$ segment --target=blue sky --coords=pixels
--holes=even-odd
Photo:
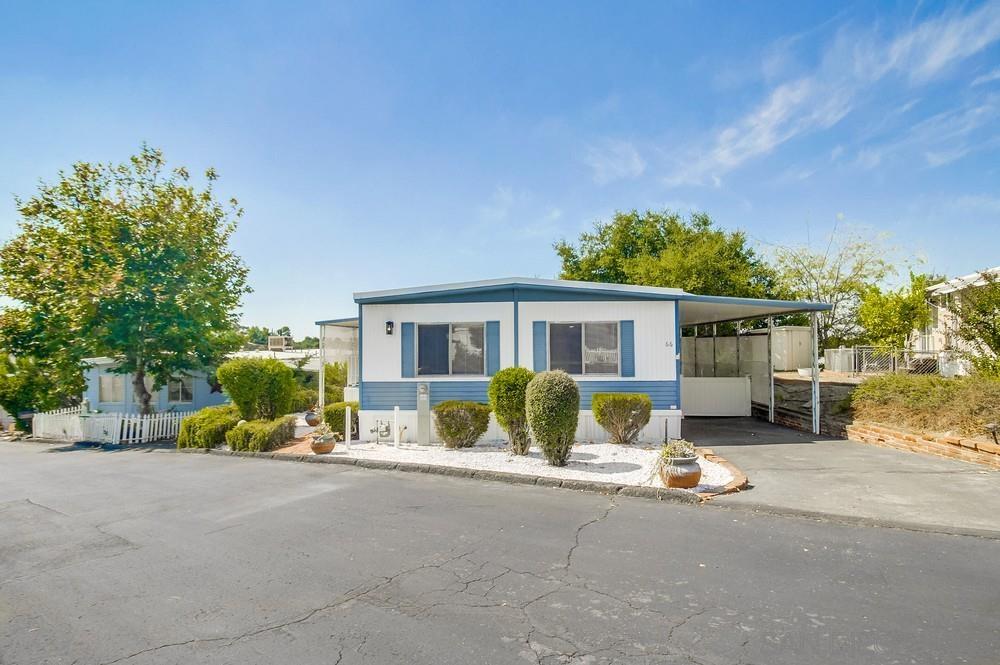
[[[1000,2],[851,4],[730,2],[584,3],[141,3],[127,2],[0,2],[0,239],[13,235],[17,219],[13,201],[76,160],[122,160],[144,141],[163,149],[171,162],[199,170],[212,165],[221,173],[220,194],[237,196],[247,212],[233,244],[249,265],[254,292],[246,300],[245,321],[312,334],[312,320],[353,314],[352,291],[514,275],[554,277],[560,268],[550,243],[575,236],[618,208],[704,210],[726,228],[743,228],[760,246],[819,242],[837,224],[885,231],[904,252],[925,257],[927,269],[957,275],[1000,263]]]

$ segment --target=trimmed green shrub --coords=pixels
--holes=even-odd
[[[491,380],[488,389],[489,402],[499,424],[508,434],[512,451],[518,455],[527,455],[531,444],[525,409],[525,398],[527,385],[535,376],[534,372],[522,367],[508,367],[497,372]]]
[[[296,417],[288,415],[274,420],[258,420],[245,422],[228,431],[225,436],[226,442],[231,450],[258,452],[266,452],[279,447],[294,438]]]
[[[177,448],[213,448],[225,444],[225,436],[228,431],[235,427],[241,418],[239,411],[235,405],[229,404],[204,408],[182,420],[177,440]]]
[[[911,429],[935,432],[955,431],[967,436],[984,436],[986,424],[1000,422],[1000,378],[977,376],[946,378],[934,375],[888,374],[867,379],[854,390],[851,401],[855,419],[891,425],[900,425]]]
[[[439,437],[443,441],[446,448],[465,448],[474,446],[476,442],[487,430],[489,423],[490,407],[485,404],[469,401],[450,400],[440,403],[433,408],[435,419],[435,429]]]
[[[649,422],[652,408],[651,398],[647,395],[639,393],[597,393],[592,396],[592,410],[596,422],[610,434],[611,442],[621,444],[630,444]]]
[[[281,415],[288,413],[296,386],[293,371],[287,366],[274,358],[237,358],[226,362],[219,366],[217,375],[226,393],[238,407],[243,418],[247,420],[271,420]]]
[[[330,426],[331,430],[342,435],[345,435],[345,415],[346,409],[349,405],[351,409],[352,430],[357,433],[359,426],[359,422],[358,418],[359,406],[358,402],[339,402],[325,406],[323,414],[324,421]]]
[[[310,410],[318,404],[319,394],[317,390],[302,388],[297,388],[293,395],[289,411],[291,413],[297,413]]]
[[[570,376],[561,370],[540,372],[529,382],[526,392],[526,412],[528,423],[535,439],[549,463],[554,466],[565,466],[573,445],[578,422],[580,399],[579,388]]]

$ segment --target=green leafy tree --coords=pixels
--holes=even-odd
[[[150,376],[155,390],[180,373],[214,366],[225,354],[240,347],[235,311],[248,290],[245,265],[227,246],[241,212],[235,199],[224,205],[216,201],[212,187],[218,175],[211,169],[205,173],[206,185],[196,190],[185,168],[167,169],[161,152],[146,146],[123,165],[77,163],[53,185],[42,184],[33,198],[16,202],[21,217],[19,234],[0,248],[0,293],[16,301],[0,318],[0,342],[15,355],[36,358],[58,358],[65,367],[87,356],[108,356],[117,360],[116,372],[131,375],[136,399],[143,413],[151,412],[151,395],[144,380]]]
[[[30,358],[4,355],[0,360],[0,405],[11,415],[15,417],[22,411],[42,411],[62,407],[84,392],[83,375],[79,365],[67,369],[56,362],[36,361]],[[17,419],[16,423],[18,427],[24,427],[24,421]]]
[[[717,226],[706,213],[695,213],[687,220],[672,212],[634,211],[616,213],[610,222],[597,222],[594,231],[582,233],[576,245],[561,240],[554,247],[562,262],[560,277],[564,279],[680,288],[693,293],[749,297],[778,297],[782,295],[773,269],[749,244],[743,231],[728,231]]]
[[[292,335],[290,328],[287,326],[282,326],[277,329],[274,334],[278,336],[283,336],[288,337]]]
[[[869,341],[877,345],[900,349],[906,347],[908,339],[914,330],[926,327],[930,321],[930,307],[926,299],[926,289],[929,283],[928,277],[924,275],[916,275],[910,272],[910,285],[894,290],[884,290],[873,284],[863,291],[858,309],[858,319]]]
[[[962,289],[953,299],[951,310],[955,314],[954,333],[969,350],[966,354],[976,371],[980,373],[1000,377],[1000,275],[994,272],[983,271],[980,275],[983,284]]]
[[[861,340],[863,332],[858,316],[858,310],[863,295],[873,287],[877,287],[887,276],[894,273],[895,269],[889,258],[891,254],[880,238],[873,238],[857,234],[843,234],[838,241],[832,235],[828,245],[819,249],[807,246],[779,247],[773,251],[782,289],[794,298],[829,304],[833,309],[819,314],[819,340],[821,347],[853,344]]]
[[[304,336],[301,340],[293,342],[293,348],[302,350],[319,349],[319,338],[312,336]]]
[[[252,345],[266,346],[268,341],[268,337],[274,334],[268,327],[251,326],[244,329],[243,333],[248,343]]]

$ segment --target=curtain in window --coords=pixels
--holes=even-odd
[[[618,333],[618,327],[616,323],[585,323],[584,328],[584,372],[588,374],[617,374],[619,366]]]
[[[484,324],[451,324],[451,374],[484,375]]]

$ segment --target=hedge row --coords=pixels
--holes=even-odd
[[[225,436],[226,442],[231,450],[241,451],[264,452],[277,448],[294,438],[296,417],[288,415],[272,420],[257,420],[245,422],[228,431]]]
[[[336,432],[342,435],[345,433],[345,421],[346,409],[349,405],[351,409],[352,430],[357,432],[359,425],[358,413],[359,411],[359,406],[358,402],[340,402],[328,405],[324,408],[323,417],[324,422],[329,425],[332,431]]]
[[[238,424],[241,417],[239,411],[235,405],[228,404],[220,406],[207,407],[183,419],[177,441],[177,448],[213,448],[221,445],[226,442],[226,433]]]

